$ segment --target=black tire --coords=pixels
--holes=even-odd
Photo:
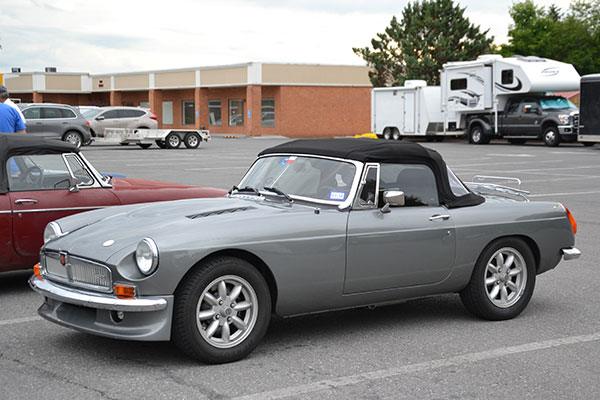
[[[397,128],[393,128],[392,131],[392,139],[397,141],[402,139],[402,135],[401,137],[399,130]]]
[[[166,147],[167,149],[166,142],[162,140],[156,140],[155,142],[159,148],[166,149]]]
[[[545,145],[551,147],[557,147],[560,143],[562,141],[557,128],[553,126],[549,126],[544,129],[543,134],[543,140]]]
[[[487,135],[486,136],[483,129],[479,124],[476,124],[472,125],[469,131],[469,142],[473,144],[485,144],[489,143],[490,139]]]
[[[383,136],[382,134],[383,139],[387,140],[391,140],[392,138],[392,132],[391,128],[385,128],[383,131]]]
[[[523,240],[516,238],[504,238],[495,241],[486,247],[479,257],[473,270],[471,278],[466,288],[460,292],[460,297],[467,310],[478,317],[489,320],[504,320],[514,318],[522,312],[529,302],[534,291],[536,275],[535,259],[530,248]],[[497,274],[492,270],[500,264],[496,255],[499,253],[514,256],[511,265],[506,258],[504,263]],[[500,299],[496,298],[500,294]]]
[[[189,149],[194,149],[199,147],[201,140],[201,136],[194,132],[188,132],[184,138],[184,142],[185,146]]]
[[[138,143],[137,145],[143,149],[146,149],[152,146],[152,144],[150,143]]]
[[[75,131],[68,131],[63,135],[62,140],[68,143],[70,143],[74,145],[78,148],[80,148],[83,144],[83,138],[82,136],[79,132]]]
[[[165,143],[167,148],[171,149],[175,149],[181,146],[181,139],[177,133],[172,132],[167,135],[165,139]]]
[[[591,147],[595,145],[595,142],[582,142],[583,146],[587,147]]]
[[[445,136],[435,136],[434,139],[435,137],[434,141],[437,142],[443,142],[445,138],[443,137]]]
[[[232,362],[243,358],[255,349],[266,332],[270,321],[271,311],[271,300],[267,283],[259,271],[246,261],[232,257],[218,257],[205,262],[186,276],[175,292],[175,298],[172,331],[173,342],[186,354],[203,362],[213,364]],[[253,305],[241,311],[236,311],[235,307],[243,303],[247,306],[246,302]],[[231,299],[236,283],[242,287],[238,295]],[[243,330],[237,327],[241,319],[249,329]],[[225,289],[221,294],[219,290],[221,280],[225,285]],[[223,304],[222,298],[232,301],[232,304]],[[229,343],[224,339],[229,331]],[[204,318],[199,317],[204,314]]]
[[[130,144],[128,143],[120,143],[121,146],[127,146]]]
[[[517,145],[518,144],[524,144],[526,143],[526,139],[508,139],[508,143]]]

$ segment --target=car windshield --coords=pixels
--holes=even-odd
[[[257,160],[239,184],[239,188],[254,188],[264,193],[273,194],[273,190],[265,190],[265,188],[275,188],[289,196],[312,199],[337,202],[341,203],[348,199],[356,174],[356,166],[352,163],[336,160],[305,156],[267,156]]]
[[[82,111],[81,109],[81,114],[87,119],[91,119],[102,111],[102,109],[83,109]]]
[[[540,99],[540,105],[543,110],[554,110],[573,109],[577,108],[574,103],[567,99],[562,97],[555,97],[551,98]]]

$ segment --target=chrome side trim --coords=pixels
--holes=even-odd
[[[161,297],[149,298],[121,299],[115,296],[98,294],[67,288],[58,285],[46,280],[40,280],[37,275],[33,275],[29,280],[29,285],[33,290],[46,297],[66,303],[76,305],[92,308],[127,312],[145,312],[162,310],[167,307],[167,300]]]
[[[94,210],[109,207],[107,206],[93,206],[91,207],[81,207],[59,208],[54,208],[40,209],[18,210],[13,210],[12,213],[29,213],[44,212],[61,211],[82,210]]]
[[[565,248],[561,249],[562,254],[565,261],[576,259],[578,259],[581,255],[581,251],[574,247],[570,247],[572,248]]]
[[[13,212],[9,210],[10,211],[0,211],[0,214],[10,214]]]

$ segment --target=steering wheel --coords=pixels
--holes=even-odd
[[[23,181],[28,184],[35,185],[40,185],[42,181],[43,175],[43,171],[40,167],[36,166],[32,166],[27,169],[24,174]]]

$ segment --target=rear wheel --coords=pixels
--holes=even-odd
[[[166,143],[165,141],[161,140],[156,140],[155,143],[156,143],[158,147],[163,149],[167,148]]]
[[[392,139],[395,140],[401,140],[402,138],[398,129],[397,128],[393,128],[392,131]]]
[[[225,363],[239,360],[255,349],[266,332],[269,323],[271,311],[271,301],[267,284],[261,274],[249,263],[241,259],[230,257],[220,257],[206,262],[186,277],[176,292],[173,321],[173,341],[185,354],[207,363]]]
[[[469,284],[460,293],[461,300],[467,309],[475,315],[488,320],[502,320],[514,318],[522,312],[529,302],[533,293],[536,275],[535,262],[531,249],[524,241],[516,238],[504,238],[494,242],[484,249],[475,266]]]
[[[201,140],[200,136],[196,133],[195,132],[191,132],[185,135],[184,142],[185,146],[190,149],[194,149],[199,147]]]
[[[558,146],[561,140],[560,136],[556,127],[552,126],[545,128],[543,134],[543,140],[546,146],[553,147],[554,147]]]
[[[485,144],[489,143],[490,139],[489,137],[485,135],[483,130],[481,126],[477,124],[471,127],[469,131],[469,142],[473,144]]]
[[[138,143],[137,145],[143,149],[147,149],[147,148],[151,147],[152,144],[150,143]]]
[[[166,137],[165,139],[166,147],[170,149],[175,149],[179,147],[181,143],[181,138],[179,137],[177,133],[169,133]]]
[[[64,141],[72,144],[79,148],[81,147],[83,143],[83,139],[81,134],[79,132],[73,131],[67,131],[63,136],[62,140]]]

